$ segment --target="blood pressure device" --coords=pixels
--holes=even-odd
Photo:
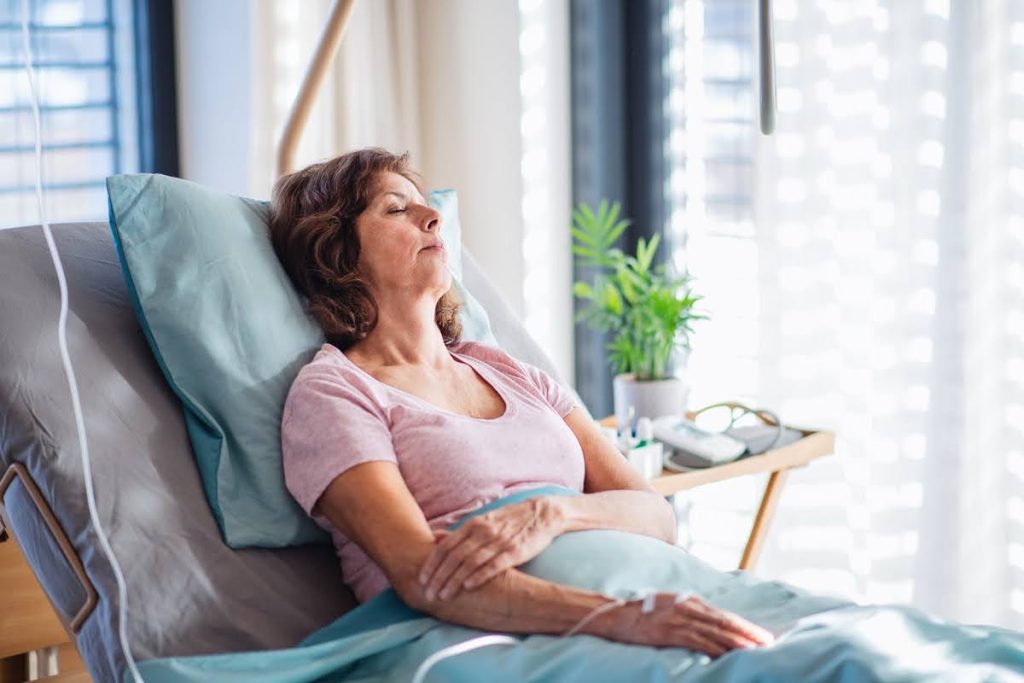
[[[774,412],[762,409],[752,409],[738,403],[726,402],[709,405],[691,414],[694,418],[706,411],[718,408],[728,408],[728,425],[720,429],[710,429],[703,427],[692,420],[671,415],[654,419],[654,438],[669,447],[664,459],[664,466],[668,469],[681,472],[723,464],[747,456],[759,455],[767,451],[794,443],[805,435],[800,431],[785,426]],[[753,414],[761,422],[751,425],[737,426],[736,422],[745,416]]]
[[[737,459],[747,451],[746,443],[724,433],[716,433],[702,429],[693,422],[684,418],[670,415],[658,418],[653,421],[655,439],[662,442],[672,450],[665,455],[664,464],[666,468],[677,471],[713,466]]]

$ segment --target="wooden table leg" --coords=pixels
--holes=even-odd
[[[788,469],[771,472],[739,566],[740,570],[753,571],[762,550],[766,536],[788,474]]]

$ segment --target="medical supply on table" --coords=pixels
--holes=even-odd
[[[717,431],[743,442],[747,449],[745,455],[757,455],[776,448],[780,448],[803,438],[804,433],[799,430],[786,427],[775,412],[762,408],[754,409],[740,403],[732,402],[720,402],[703,407],[693,414],[699,425],[703,420],[704,415],[710,416],[712,411],[716,410],[721,414],[724,408],[728,408],[728,423],[724,423],[725,414],[712,421],[719,423],[719,428],[710,431]],[[753,425],[737,426],[737,422],[749,415],[755,416],[759,422]]]
[[[620,438],[623,436],[631,440],[636,434],[635,408],[631,405],[628,409],[627,417],[625,423],[618,419],[616,426]],[[621,449],[624,451],[630,446],[626,446]]]
[[[746,443],[726,434],[710,432],[700,428],[693,422],[684,418],[675,416],[664,416],[654,420],[654,434],[655,438],[673,448],[673,455],[679,454],[680,463],[694,463],[683,465],[687,467],[700,467],[720,464],[737,459],[747,451]],[[667,467],[672,460],[672,454],[666,462]]]
[[[637,431],[636,436],[638,440],[635,447],[643,447],[648,445],[654,440],[653,425],[651,419],[647,417],[643,417],[638,420],[637,425]]]
[[[649,418],[641,418],[636,421],[635,429],[631,426],[624,431],[618,432],[610,428],[602,428],[602,432],[612,441],[630,464],[647,479],[653,479],[661,474],[664,451],[663,445],[654,439],[653,424]]]
[[[656,437],[671,447],[665,458],[665,467],[671,470],[683,472],[730,462],[742,457],[757,455],[794,443],[805,436],[801,431],[785,426],[776,414],[766,409],[753,409],[735,402],[720,402],[703,407],[692,414],[694,421],[672,416],[665,416],[655,421]],[[736,422],[749,415],[753,415],[760,421],[756,424],[737,426]],[[711,411],[718,410],[717,418]]]
[[[648,480],[658,477],[663,471],[664,445],[655,441],[641,447],[630,448],[625,455],[628,462]]]

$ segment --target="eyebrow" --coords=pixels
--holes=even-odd
[[[411,201],[409,196],[397,191],[386,191],[381,193],[378,197],[383,197],[388,195],[392,195],[406,202]]]

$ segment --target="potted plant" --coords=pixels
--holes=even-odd
[[[692,293],[689,275],[676,276],[665,264],[651,265],[661,240],[659,235],[637,241],[636,256],[628,255],[614,245],[631,222],[620,218],[620,203],[601,200],[596,212],[582,202],[573,213],[573,251],[580,263],[595,267],[597,272],[592,283],[578,281],[573,284],[573,295],[587,303],[577,316],[577,321],[585,319],[590,327],[611,332],[610,361],[617,374],[614,379],[615,414],[620,426],[624,426],[632,406],[636,417],[656,417],[669,414],[680,415],[685,410],[686,386],[681,379],[670,374],[668,366],[674,349],[690,349],[691,322],[708,318],[695,311],[693,306],[702,298]]]

